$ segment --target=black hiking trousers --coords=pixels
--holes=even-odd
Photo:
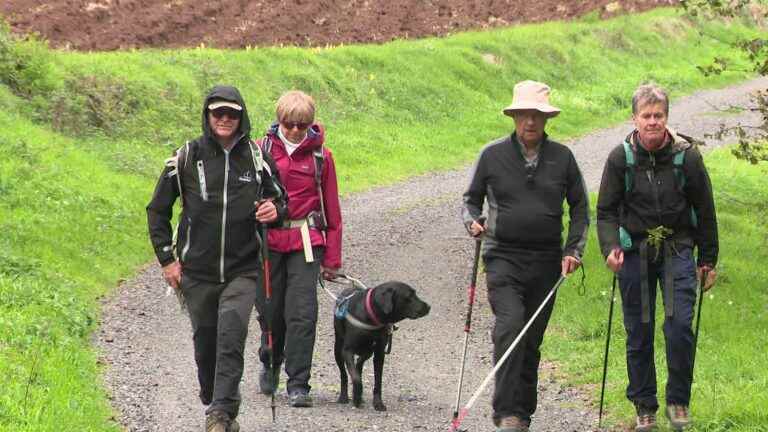
[[[209,406],[205,414],[218,410],[226,412],[233,420],[238,414],[241,400],[239,385],[244,370],[244,351],[250,317],[255,301],[258,280],[257,275],[237,277],[229,282],[221,283],[202,281],[183,275],[181,286],[192,324],[195,358],[197,365],[200,390],[199,395],[202,403]]]
[[[561,274],[561,259],[559,250],[551,253],[508,253],[503,256],[496,255],[485,258],[487,277],[488,297],[495,319],[492,338],[494,346],[494,361],[498,362],[540,305]],[[540,347],[554,304],[555,296],[553,296],[516,347],[496,374],[493,402],[493,419],[496,426],[503,417],[516,416],[529,423],[537,405],[538,368],[540,360]]]
[[[654,411],[658,408],[656,373],[654,358],[654,339],[656,292],[657,281],[661,283],[663,292],[673,288],[664,286],[665,269],[663,253],[654,263],[649,257],[648,272],[650,322],[642,323],[641,280],[640,255],[637,251],[624,253],[624,264],[618,274],[619,286],[621,291],[624,325],[627,335],[626,345],[627,369],[629,381],[626,391],[627,398],[635,404]],[[668,267],[674,273],[673,312],[671,317],[665,317],[663,327],[666,344],[666,353],[668,377],[666,387],[666,404],[689,405],[691,392],[693,368],[693,340],[692,321],[697,289],[696,273],[692,247],[681,247],[670,257],[672,261]]]
[[[259,312],[258,320],[262,331],[259,353],[260,360],[266,368],[270,365],[270,360],[267,337],[267,319],[271,317],[271,326],[274,348],[274,361],[278,369],[285,360],[285,369],[288,379],[286,387],[289,393],[296,391],[309,392],[311,388],[309,384],[315,342],[318,313],[317,284],[324,248],[313,247],[314,262],[306,262],[303,250],[285,253],[281,253],[270,250],[272,296],[269,308],[265,310],[265,296],[264,289],[260,288],[257,295],[256,306]]]

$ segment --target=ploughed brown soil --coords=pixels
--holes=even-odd
[[[317,46],[388,41],[393,39],[445,35],[459,31],[543,21],[571,19],[597,10],[602,17],[674,4],[677,0],[202,0],[1,0],[0,13],[16,33],[37,33],[56,47],[80,50],[109,50],[145,47],[174,48],[200,45],[235,48],[250,46],[290,45]]]

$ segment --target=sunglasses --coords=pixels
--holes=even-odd
[[[241,112],[230,108],[218,108],[210,111],[211,115],[215,118],[220,119],[226,116],[230,119],[241,119]]]
[[[295,128],[298,128],[299,130],[303,130],[308,128],[311,124],[312,123],[296,122],[286,122],[280,124],[287,130],[291,130]]]

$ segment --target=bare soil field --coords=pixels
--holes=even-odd
[[[224,48],[240,48],[248,46],[278,46],[282,45],[319,46],[358,43],[380,43],[399,38],[416,38],[430,36],[442,36],[464,30],[506,26],[523,23],[573,19],[595,11],[602,17],[676,4],[677,0],[352,0],[89,0],[3,0],[0,4],[0,14],[16,33],[26,34],[35,33],[50,42],[52,47],[77,50],[110,50],[151,47],[156,48],[177,48],[203,45]]]

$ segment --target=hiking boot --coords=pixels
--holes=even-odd
[[[683,405],[671,404],[666,406],[666,416],[668,419],[672,428],[676,430],[681,430],[686,427],[690,424],[690,420],[689,416],[688,407]]]
[[[267,367],[262,364],[262,369],[259,375],[259,380],[260,392],[265,395],[271,395],[277,390],[279,383],[280,371],[280,367],[272,368]]]
[[[500,419],[498,426],[497,432],[528,432],[529,428],[529,424],[524,420],[516,416],[508,416]]]
[[[207,415],[206,420],[206,432],[230,432],[230,424],[231,422],[228,414],[222,411],[214,411]],[[237,429],[239,430],[239,425]]]
[[[636,426],[634,430],[637,432],[646,432],[651,431],[656,429],[656,415],[655,411],[645,407],[639,405],[636,407],[637,413],[636,422]]]
[[[289,405],[295,408],[312,407],[313,403],[312,399],[308,392],[304,390],[297,390],[289,392]]]

